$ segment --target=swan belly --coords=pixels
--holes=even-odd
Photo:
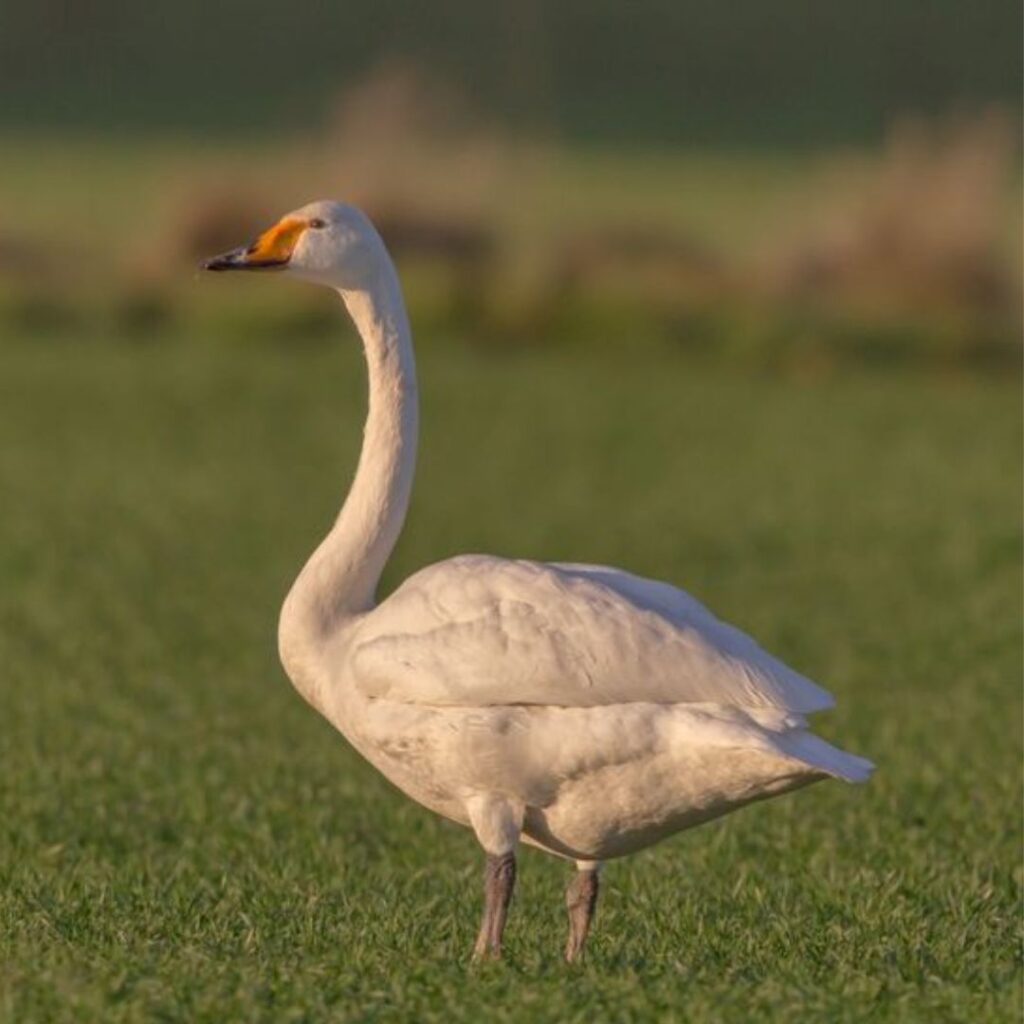
[[[743,749],[697,749],[672,757],[657,757],[589,773],[565,786],[552,804],[544,808],[528,807],[523,833],[538,846],[572,859],[605,860],[635,852],[674,834],[722,816],[747,804],[805,786],[826,776],[794,759]]]
[[[424,706],[368,699],[357,708],[339,707],[329,716],[365,758],[412,799],[446,817],[467,825],[466,799],[481,792],[506,797],[524,806],[523,839],[552,853],[573,859],[602,860],[634,852],[671,834],[726,814],[748,803],[794,789],[825,777],[819,769],[784,752],[775,741],[775,734],[738,709],[704,705],[624,704],[584,708],[506,706],[475,708]]]

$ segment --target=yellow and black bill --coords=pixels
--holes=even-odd
[[[287,266],[298,240],[309,225],[306,220],[295,217],[285,217],[263,233],[250,245],[237,248],[205,260],[201,264],[201,269],[212,271],[243,270],[266,270],[281,269]]]

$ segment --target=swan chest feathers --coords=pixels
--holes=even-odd
[[[802,713],[830,704],[829,695],[767,655],[749,637],[720,622],[685,592],[610,569],[463,556],[422,570],[358,623],[334,656],[324,711],[364,755],[405,793],[441,814],[468,824],[467,802],[480,793],[499,794],[524,807],[523,837],[555,853],[576,859],[599,860],[625,854],[750,802],[836,773],[815,748],[834,749],[806,733]]]

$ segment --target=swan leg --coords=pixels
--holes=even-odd
[[[485,898],[483,915],[480,928],[473,952],[473,960],[478,961],[484,959],[500,959],[502,954],[502,937],[512,896],[516,873],[515,855],[511,852],[500,856],[487,855],[485,871]]]
[[[466,802],[471,824],[486,853],[483,914],[480,928],[473,952],[473,959],[477,961],[486,958],[500,959],[502,950],[502,938],[515,883],[516,865],[514,851],[522,827],[523,809],[503,798],[475,797]]]
[[[599,889],[598,863],[593,862],[578,862],[577,871],[567,887],[565,900],[569,919],[569,931],[565,951],[565,959],[569,962],[573,962],[581,956],[595,911]]]

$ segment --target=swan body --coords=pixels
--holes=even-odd
[[[420,570],[378,605],[374,591],[400,531],[411,493],[418,429],[418,407],[411,337],[395,270],[376,231],[361,212],[345,204],[319,201],[287,216],[249,246],[206,261],[207,270],[274,269],[337,288],[360,332],[369,372],[369,410],[359,467],[339,519],[302,570],[282,609],[278,639],[283,663],[296,688],[386,777],[419,804],[473,829],[487,855],[484,920],[475,953],[497,955],[515,874],[514,849],[519,839],[576,863],[579,873],[566,893],[571,928],[565,954],[571,959],[582,951],[597,895],[597,865],[746,805],[831,776],[856,783],[870,776],[871,762],[839,750],[809,732],[805,715],[832,706],[830,694],[762,650],[749,636],[721,621],[690,595],[673,586],[603,566],[541,563],[475,555],[452,558]]]
[[[868,766],[807,733],[803,713],[830,706],[828,694],[765,653],[746,635],[714,618],[700,603],[680,590],[606,567],[511,561],[483,556],[461,556],[421,570],[357,624],[338,648],[328,716],[391,781],[432,810],[468,824],[459,792],[505,792],[524,805],[523,839],[557,854],[579,860],[601,861],[637,850],[671,833],[719,816],[743,804],[834,774],[857,781]]]

